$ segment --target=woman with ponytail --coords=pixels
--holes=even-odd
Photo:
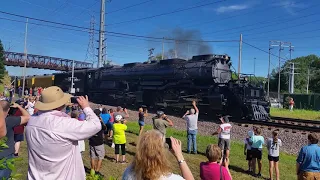
[[[273,180],[273,168],[275,169],[276,175],[276,180],[278,180],[280,179],[278,163],[279,159],[280,146],[282,146],[282,142],[278,137],[278,131],[274,131],[272,132],[273,138],[269,138],[267,144],[268,151],[269,169],[270,180]]]

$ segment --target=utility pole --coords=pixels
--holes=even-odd
[[[25,83],[26,70],[27,58],[27,40],[28,24],[28,17],[26,20],[25,34],[24,47],[24,58],[25,62],[24,60],[23,76],[23,83],[22,92],[24,95]]]
[[[309,92],[309,88],[310,74],[310,69],[308,66],[307,75],[307,87],[306,91],[307,89],[307,95]]]
[[[280,108],[281,96],[280,92],[281,86],[281,55],[281,51],[285,49],[283,48],[287,48],[291,47],[291,43],[290,42],[278,41],[271,40],[270,42],[269,40],[269,77],[270,75],[270,56],[272,47],[279,47],[278,60],[278,96],[279,106]],[[270,76],[268,80],[269,82],[270,80]]]
[[[254,77],[255,75],[256,63],[256,58],[254,58]]]
[[[270,96],[270,68],[271,58],[270,54],[271,48],[271,43],[269,40],[269,56],[268,71],[268,82],[267,93],[268,99]]]
[[[281,54],[282,46],[282,42],[280,42],[279,47],[279,56],[278,54],[279,58],[278,56],[279,59],[278,64],[279,62],[278,71],[278,93],[279,107],[280,109],[280,100],[281,96],[280,93],[281,79],[280,81],[281,75]]]
[[[162,43],[162,61],[164,58],[164,38],[163,36]]]
[[[295,70],[294,72],[295,68],[295,63],[290,63],[290,67],[289,80],[289,93],[292,94],[294,93],[294,78]]]
[[[238,80],[240,80],[241,69],[242,57],[242,34],[240,34],[239,45],[239,54],[238,69]]]
[[[98,60],[98,65],[97,65],[99,69],[102,65],[103,59],[104,53],[103,55],[104,43],[105,26],[105,0],[101,0],[101,5],[100,18],[100,22],[99,39],[99,43]]]
[[[70,93],[73,94],[75,93],[74,84],[74,70],[75,64],[73,59],[72,61],[72,73],[71,82]]]
[[[177,52],[177,40],[175,40],[175,52],[174,50],[175,54],[175,58],[177,58],[178,57]]]

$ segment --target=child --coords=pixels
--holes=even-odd
[[[105,124],[103,123],[101,118],[100,116],[101,112],[99,109],[95,109],[94,112],[99,118],[101,123],[102,128],[101,129],[100,131],[89,139],[90,153],[91,165],[91,169],[95,169],[94,170],[98,175],[103,176],[99,171],[100,171],[102,163],[102,161],[104,158],[105,154],[104,141],[103,137],[103,133],[106,128]]]
[[[115,155],[116,163],[120,162],[119,161],[119,154],[120,150],[119,149],[121,146],[122,160],[120,163],[127,163],[126,160],[125,156],[126,152],[125,146],[126,142],[126,139],[125,132],[127,128],[126,124],[125,126],[126,120],[122,120],[122,116],[121,115],[117,115],[115,118],[115,122],[113,125],[113,138],[115,145]]]
[[[276,180],[278,180],[280,179],[279,172],[278,162],[279,160],[279,149],[281,145],[282,147],[282,142],[279,138],[278,140],[278,133],[277,131],[273,131],[272,134],[273,134],[273,138],[269,138],[267,142],[268,154],[269,166],[269,170],[270,180],[274,179],[273,178],[273,167],[275,168],[276,174]]]
[[[253,131],[249,131],[248,134],[248,138],[246,138],[244,142],[245,142],[244,151],[244,155],[246,155],[246,159],[248,162],[248,168],[247,173],[251,173],[253,169],[252,166],[252,155],[250,142],[250,138],[254,135]]]

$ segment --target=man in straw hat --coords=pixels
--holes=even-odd
[[[67,103],[70,102],[71,95],[63,92],[59,87],[53,86],[44,90],[41,95],[41,99],[34,105],[39,111],[38,116],[32,116],[26,128],[26,138],[28,146],[29,161],[28,178],[30,180],[52,179],[85,180],[85,174],[84,167],[78,147],[78,141],[86,139],[94,135],[101,130],[101,124],[99,119],[89,106],[88,97],[78,97],[77,101],[79,105],[83,110],[86,115],[86,121],[79,121],[70,117],[62,111]]]

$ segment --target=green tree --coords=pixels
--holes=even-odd
[[[320,93],[320,59],[318,56],[314,55],[307,55],[309,56],[304,56],[293,59],[289,61],[288,62],[287,60],[281,68],[281,76],[280,80],[281,84],[281,91],[284,92],[288,92],[290,63],[295,63],[295,73],[299,73],[300,74],[295,74],[295,80],[294,78],[295,88],[295,93],[306,93],[307,86],[308,80],[308,69],[310,69],[310,73],[312,74],[310,77],[309,90],[312,92]],[[277,70],[273,69],[271,74],[270,83],[270,87],[271,91],[277,91],[278,83],[278,75],[279,75]]]
[[[2,83],[2,80],[5,74],[5,64],[4,66],[5,59],[4,50],[1,40],[0,41],[0,80]]]

